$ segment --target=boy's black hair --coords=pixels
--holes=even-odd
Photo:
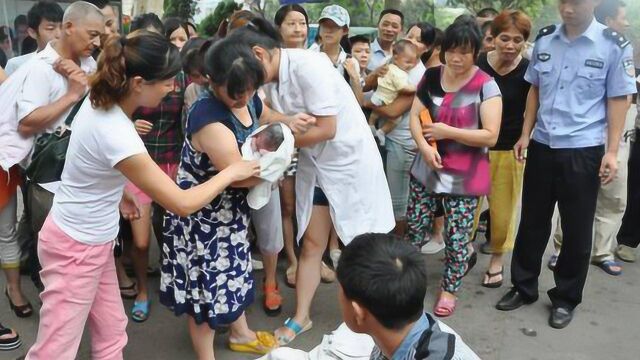
[[[614,19],[618,14],[620,8],[626,7],[626,3],[620,0],[604,0],[595,8],[594,15],[597,21],[604,24],[606,20],[606,18],[610,18]]]
[[[162,22],[158,16],[154,13],[144,13],[146,14],[141,14],[135,17],[132,21],[130,27],[130,32],[142,29],[154,28],[157,32],[164,35],[164,26]]]
[[[40,1],[33,5],[27,14],[27,19],[28,27],[33,30],[37,33],[39,27],[43,20],[45,20],[56,23],[61,23],[64,15],[64,11],[58,3],[51,1]]]
[[[445,63],[445,53],[446,51],[460,47],[467,48],[473,52],[476,59],[482,48],[482,43],[483,35],[472,16],[462,15],[455,20],[445,31],[441,47],[440,57],[443,64]]]
[[[484,8],[477,13],[476,16],[482,18],[495,17],[499,15],[499,13],[496,9],[489,7],[485,8]]]
[[[399,16],[401,19],[401,25],[404,25],[404,15],[400,10],[394,9],[386,9],[381,12],[378,20],[378,24],[379,24],[384,16],[388,14],[391,14]]]
[[[21,25],[28,25],[27,17],[23,14],[21,14],[17,16],[16,17],[14,20],[14,30],[18,31],[17,30],[17,28]]]
[[[371,41],[367,36],[363,35],[356,35],[349,38],[349,42],[352,48],[354,44],[359,43],[364,43],[369,44],[372,42]]]
[[[337,269],[337,278],[347,299],[354,301],[368,310],[385,328],[394,330],[401,329],[419,319],[423,315],[427,283],[427,271],[425,262],[420,253],[410,244],[393,235],[383,234],[365,234],[357,237],[345,248],[341,255]]]
[[[417,51],[416,47],[414,43],[408,40],[404,39],[401,39],[394,42],[393,47],[393,53],[394,55],[403,53],[403,52],[409,48],[414,49],[412,50]]]
[[[206,74],[214,85],[222,86],[226,86],[227,92],[230,98],[235,99],[250,90],[257,90],[264,82],[264,68],[262,64],[256,57],[250,47],[235,40],[232,36],[218,41],[207,50],[204,56],[204,68]],[[232,35],[236,33],[241,30],[236,30]]]
[[[29,54],[36,51],[38,47],[37,41],[33,38],[29,36],[27,36],[27,37],[23,39],[21,46],[21,54],[19,55],[24,55]]]
[[[205,74],[204,67],[203,57],[200,48],[208,41],[201,38],[192,38],[187,41],[180,52],[183,66],[183,70],[186,75],[190,74],[196,71],[203,75]]]

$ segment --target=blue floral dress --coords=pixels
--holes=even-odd
[[[188,217],[183,217],[167,212],[164,221],[160,293],[160,301],[177,315],[188,314],[199,324],[206,322],[212,328],[235,321],[254,300],[252,271],[247,236],[250,210],[246,198],[248,190],[228,187],[208,205]],[[177,180],[178,184],[183,190],[202,184],[218,173],[206,153],[198,152],[192,145],[190,136],[209,123],[221,123],[233,132],[240,148],[247,138],[257,127],[262,108],[262,101],[256,95],[248,106],[253,120],[252,126],[246,127],[233,115],[227,107],[207,91],[192,105],[188,116],[186,134]]]

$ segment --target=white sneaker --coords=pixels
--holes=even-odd
[[[251,259],[252,266],[253,270],[263,270],[264,268],[263,262],[259,260],[253,259]]]
[[[435,241],[428,241],[421,249],[421,253],[426,254],[436,254],[441,251],[445,248],[444,242],[440,243]]]
[[[330,256],[334,269],[337,269],[338,263],[341,256],[341,251],[342,250],[336,249],[330,251]]]

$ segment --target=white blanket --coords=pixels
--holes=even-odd
[[[243,159],[248,160],[258,160],[261,168],[260,177],[263,181],[257,185],[250,189],[247,199],[250,208],[257,210],[261,208],[267,204],[270,198],[273,186],[276,186],[276,182],[280,179],[291,162],[294,150],[294,137],[290,129],[285,124],[279,124],[282,128],[284,137],[284,141],[276,151],[262,154],[252,149],[252,141],[254,136],[266,128],[268,125],[262,126],[252,133],[246,140],[241,149]]]

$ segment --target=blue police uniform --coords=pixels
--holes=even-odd
[[[572,310],[582,301],[582,293],[588,270],[592,245],[592,230],[600,181],[599,170],[607,137],[607,99],[636,93],[632,47],[623,36],[594,20],[582,35],[572,40],[567,39],[562,25],[543,28],[539,33],[525,79],[539,89],[539,107],[528,154],[524,177],[521,220],[512,258],[512,284],[526,301],[535,301],[538,297],[538,279],[543,255],[549,238],[554,208],[557,202],[561,217],[564,239],[555,271],[556,287],[548,292],[554,307]]]

